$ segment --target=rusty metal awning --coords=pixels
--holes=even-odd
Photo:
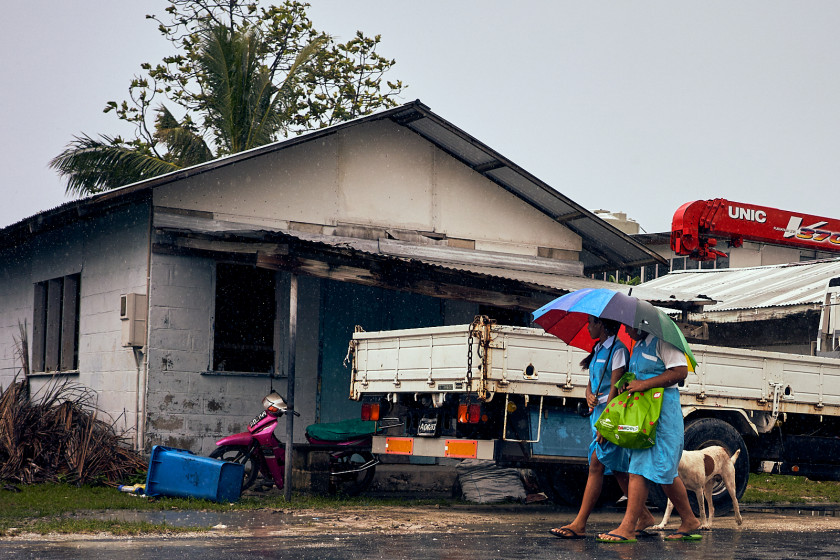
[[[494,305],[533,310],[559,295],[582,288],[607,288],[629,291],[632,287],[596,280],[582,275],[580,263],[530,256],[526,257],[494,252],[401,242],[390,239],[361,239],[216,220],[211,218],[168,213],[165,209],[155,209],[154,226],[159,239],[155,243],[155,251],[214,255],[271,268],[282,269],[313,276],[416,291],[446,297],[458,297],[470,292],[479,298],[490,297]],[[698,310],[712,301],[707,298],[690,298],[672,291],[642,290],[637,295],[664,307]]]

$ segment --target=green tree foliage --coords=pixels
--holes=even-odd
[[[142,64],[143,74],[134,77],[129,87],[129,100],[108,102],[104,110],[135,127],[135,137],[127,140],[117,136],[77,136],[50,164],[66,181],[66,193],[81,195],[97,193],[277,141],[284,137],[327,126],[396,105],[403,82],[384,80],[385,73],[396,63],[377,54],[380,36],[368,37],[359,32],[346,43],[336,43],[333,38],[315,29],[307,16],[308,4],[291,0],[262,9],[255,0],[170,0],[164,17],[146,16],[157,22],[159,31],[178,51],[156,65]]]
[[[624,278],[613,276],[615,275],[610,275],[608,281],[610,282],[627,285],[638,285],[642,282],[639,276],[632,277],[626,276]]]

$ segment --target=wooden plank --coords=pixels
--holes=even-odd
[[[47,306],[46,321],[44,371],[58,371],[60,366],[60,343],[61,321],[61,313],[62,309],[61,304],[63,289],[63,282],[61,278],[49,280],[47,283]]]
[[[33,324],[32,347],[32,357],[31,372],[43,372],[45,368],[45,343],[47,318],[46,314],[47,306],[46,296],[47,292],[47,287],[45,282],[39,282],[34,285],[34,303]]]
[[[61,371],[77,370],[78,340],[78,321],[79,285],[79,275],[64,276],[61,327],[60,356],[60,362],[59,366]]]

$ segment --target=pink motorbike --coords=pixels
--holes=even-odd
[[[279,418],[290,412],[299,417],[298,412],[289,409],[284,399],[273,391],[262,400],[264,410],[249,423],[247,431],[224,437],[216,442],[217,447],[209,457],[241,464],[245,466],[242,491],[254,485],[260,472],[267,479],[269,485],[274,484],[280,489],[284,488],[285,447],[274,434]],[[376,421],[351,420],[328,424],[314,424],[307,427],[306,438],[312,446],[329,452],[330,492],[354,496],[368,488],[375,474],[375,467],[379,462],[376,456],[371,453],[371,438],[376,432]]]

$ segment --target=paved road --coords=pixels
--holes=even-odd
[[[486,507],[476,509],[386,508],[373,511],[303,512],[260,512],[233,515],[193,512],[189,524],[217,522],[217,529],[209,533],[175,537],[114,538],[105,536],[21,537],[0,540],[0,557],[7,559],[115,559],[219,560],[292,558],[305,560],[354,559],[470,560],[534,558],[676,560],[687,558],[746,560],[751,559],[836,558],[840,552],[840,518],[794,511],[783,514],[745,511],[745,525],[739,529],[730,516],[716,520],[716,527],[699,542],[665,542],[659,535],[633,544],[612,545],[598,543],[592,538],[567,542],[548,535],[546,530],[574,512],[547,508],[504,508],[498,511]],[[596,512],[588,528],[591,535],[614,528],[620,516],[619,512]],[[168,514],[170,524],[188,514]]]

